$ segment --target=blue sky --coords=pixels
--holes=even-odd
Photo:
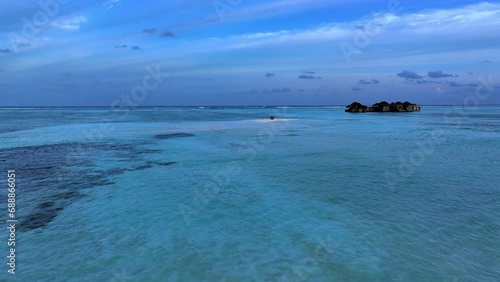
[[[492,92],[481,104],[500,104],[500,3],[496,1],[484,2],[473,1],[361,0],[276,0],[256,1],[242,0],[170,1],[92,0],[3,0],[0,4],[0,106],[107,106],[131,96],[135,106],[156,105],[341,105],[357,101],[369,104],[382,100],[408,100],[422,104],[462,104],[480,89]],[[151,77],[151,71],[160,73],[155,79]]]

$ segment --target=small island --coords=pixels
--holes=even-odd
[[[385,101],[381,101],[383,102],[376,103],[371,106],[366,106],[358,102],[354,102],[346,107],[345,112],[357,113],[360,112],[409,112],[420,111],[420,107],[419,105],[408,102],[407,101],[403,103],[399,102],[395,102],[389,103]]]

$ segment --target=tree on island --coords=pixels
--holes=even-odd
[[[345,111],[348,112],[366,112],[368,111],[368,107],[358,102],[353,102],[353,103],[347,106]]]
[[[382,101],[374,104],[370,107],[364,105],[358,102],[354,102],[346,107],[346,112],[356,113],[359,112],[407,112],[420,111],[420,106],[416,104],[411,103],[407,101],[403,103],[399,101],[390,103],[390,104],[386,101]]]
[[[372,109],[375,112],[389,112],[390,110],[390,104],[388,102],[384,101],[381,102],[373,104]]]

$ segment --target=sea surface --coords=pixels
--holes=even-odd
[[[16,170],[16,201],[18,222],[16,228],[16,275],[7,274],[7,229],[1,227],[1,281],[447,281],[500,281],[500,107],[455,108],[430,106],[413,113],[345,113],[342,107],[142,108],[113,110],[106,108],[0,108],[0,201],[3,206],[0,218],[7,227],[7,169]]]

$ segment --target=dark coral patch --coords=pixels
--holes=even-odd
[[[158,162],[157,164],[161,166],[169,166],[174,164],[177,162]]]
[[[192,137],[196,135],[189,133],[172,133],[170,134],[163,134],[155,135],[155,138],[158,139],[162,140],[167,139],[177,138],[181,138]]]
[[[31,230],[47,226],[50,222],[54,220],[57,216],[64,208],[63,206],[58,206],[53,202],[47,202],[49,203],[44,203],[40,205],[35,211],[27,216],[20,224],[20,230],[23,231]]]

